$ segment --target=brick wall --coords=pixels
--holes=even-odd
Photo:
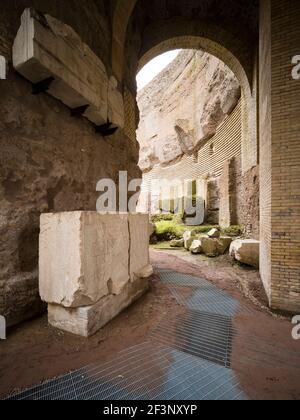
[[[206,183],[207,205],[206,219],[207,223],[218,224],[219,220],[220,198],[220,183],[225,164],[228,160],[231,161],[231,175],[230,179],[231,203],[230,209],[231,215],[231,223],[245,225],[248,237],[258,237],[259,215],[259,206],[258,193],[259,187],[258,168],[254,167],[249,171],[242,175],[241,161],[242,127],[241,107],[242,107],[241,101],[232,113],[219,128],[215,136],[206,143],[199,151],[197,156],[184,156],[180,162],[168,167],[156,167],[151,172],[143,174],[143,192],[144,198],[147,196],[152,180],[157,179],[165,179],[169,180],[180,179],[204,179]]]
[[[261,187],[261,275],[269,296],[271,306],[276,309],[299,313],[300,309],[300,147],[299,143],[300,125],[300,82],[292,79],[292,57],[300,53],[300,2],[296,0],[262,0],[261,4],[260,41],[260,109],[261,121],[260,125]]]

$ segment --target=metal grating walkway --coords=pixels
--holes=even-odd
[[[146,342],[121,352],[109,363],[89,366],[9,398],[16,400],[204,400],[243,400],[248,398],[241,389],[236,376],[231,368],[232,343],[237,334],[232,325],[232,317],[242,309],[237,301],[205,280],[190,276],[161,270],[160,277],[180,304],[185,308],[185,312],[175,318],[168,315],[155,330],[150,332]]]

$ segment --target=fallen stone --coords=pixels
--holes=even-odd
[[[104,297],[94,305],[80,308],[65,308],[59,305],[48,305],[48,322],[54,327],[73,334],[85,337],[90,337],[98,331],[130,305],[137,300],[147,291],[149,286],[147,279],[139,279],[134,282],[127,283],[121,294],[117,295],[111,295]]]
[[[231,245],[230,249],[230,253],[231,257],[240,262],[247,265],[257,268],[259,267],[260,241],[255,240],[248,239],[244,240],[235,240]]]
[[[193,254],[198,255],[196,254],[201,254],[203,251],[202,245],[202,241],[200,240],[194,240],[192,243],[192,244],[190,248],[190,252]]]
[[[185,241],[182,239],[178,240],[172,240],[170,243],[170,247],[175,248],[183,248],[185,245]]]
[[[217,244],[219,254],[222,255],[224,255],[229,249],[232,242],[232,238],[228,237],[221,237],[217,240],[218,246]]]
[[[185,231],[183,235],[184,245],[185,249],[189,250],[196,236],[194,232],[190,231]]]
[[[210,238],[220,238],[220,234],[221,235],[219,230],[215,228],[214,228],[210,230],[207,235]]]
[[[129,255],[132,254],[133,267],[135,272],[139,272],[149,264],[149,259],[144,254],[140,253],[140,265],[136,260],[136,248],[144,250],[148,243],[148,220],[146,215],[145,234],[139,238],[138,244],[132,242],[137,240],[135,234],[133,239],[130,243],[128,215],[110,214],[101,215],[95,212],[67,212],[54,214],[43,214],[41,218],[39,262],[39,273],[40,293],[42,300],[48,303],[60,305],[73,308],[92,305],[108,294],[120,294],[129,279]]]
[[[213,257],[217,257],[219,254],[218,242],[216,239],[212,238],[204,238],[201,240],[202,244],[203,253],[207,256],[213,258]]]
[[[216,257],[220,255],[224,255],[229,248],[232,241],[232,238],[228,237],[212,238],[206,237],[201,238],[203,252],[209,257]]]

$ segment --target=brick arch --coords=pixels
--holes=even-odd
[[[172,49],[180,48],[185,49],[199,49],[215,56],[225,63],[235,74],[239,81],[245,93],[251,94],[253,86],[253,59],[252,46],[248,45],[248,42],[238,38],[237,35],[227,31],[220,26],[207,21],[196,20],[192,21],[180,18],[174,18],[167,21],[158,21],[154,22],[145,29],[143,36],[143,44],[140,52],[138,69],[140,69],[149,61],[156,56]]]
[[[245,67],[235,54],[223,45],[205,36],[204,26],[201,26],[201,36],[189,35],[180,35],[169,38],[159,42],[158,40],[164,33],[168,33],[165,25],[165,31],[153,32],[153,27],[150,33],[160,35],[149,36],[145,31],[143,48],[140,54],[138,66],[138,71],[153,58],[165,52],[175,49],[199,49],[215,56],[222,61],[233,71],[240,83],[242,90],[242,123],[243,127],[242,144],[242,164],[244,173],[258,164],[258,155],[257,150],[258,146],[257,139],[257,106],[256,87],[253,62],[248,62],[246,53],[243,61]],[[224,36],[223,40],[226,40],[225,44],[230,44],[230,36],[225,37],[224,32],[219,30],[218,36]],[[239,46],[239,42],[235,41],[233,50],[238,51]],[[240,56],[246,50],[240,46]],[[191,27],[186,26],[185,31],[187,32]],[[207,36],[212,30],[211,26]],[[215,27],[213,33],[217,32]],[[180,25],[178,28],[180,34]]]

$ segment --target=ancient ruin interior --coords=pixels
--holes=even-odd
[[[66,0],[3,0],[0,18],[0,274],[0,399],[194,400],[211,399],[300,399],[300,2],[295,0],[166,0]],[[152,60],[176,49],[178,55],[158,71],[144,87],[138,89],[137,76]]]

